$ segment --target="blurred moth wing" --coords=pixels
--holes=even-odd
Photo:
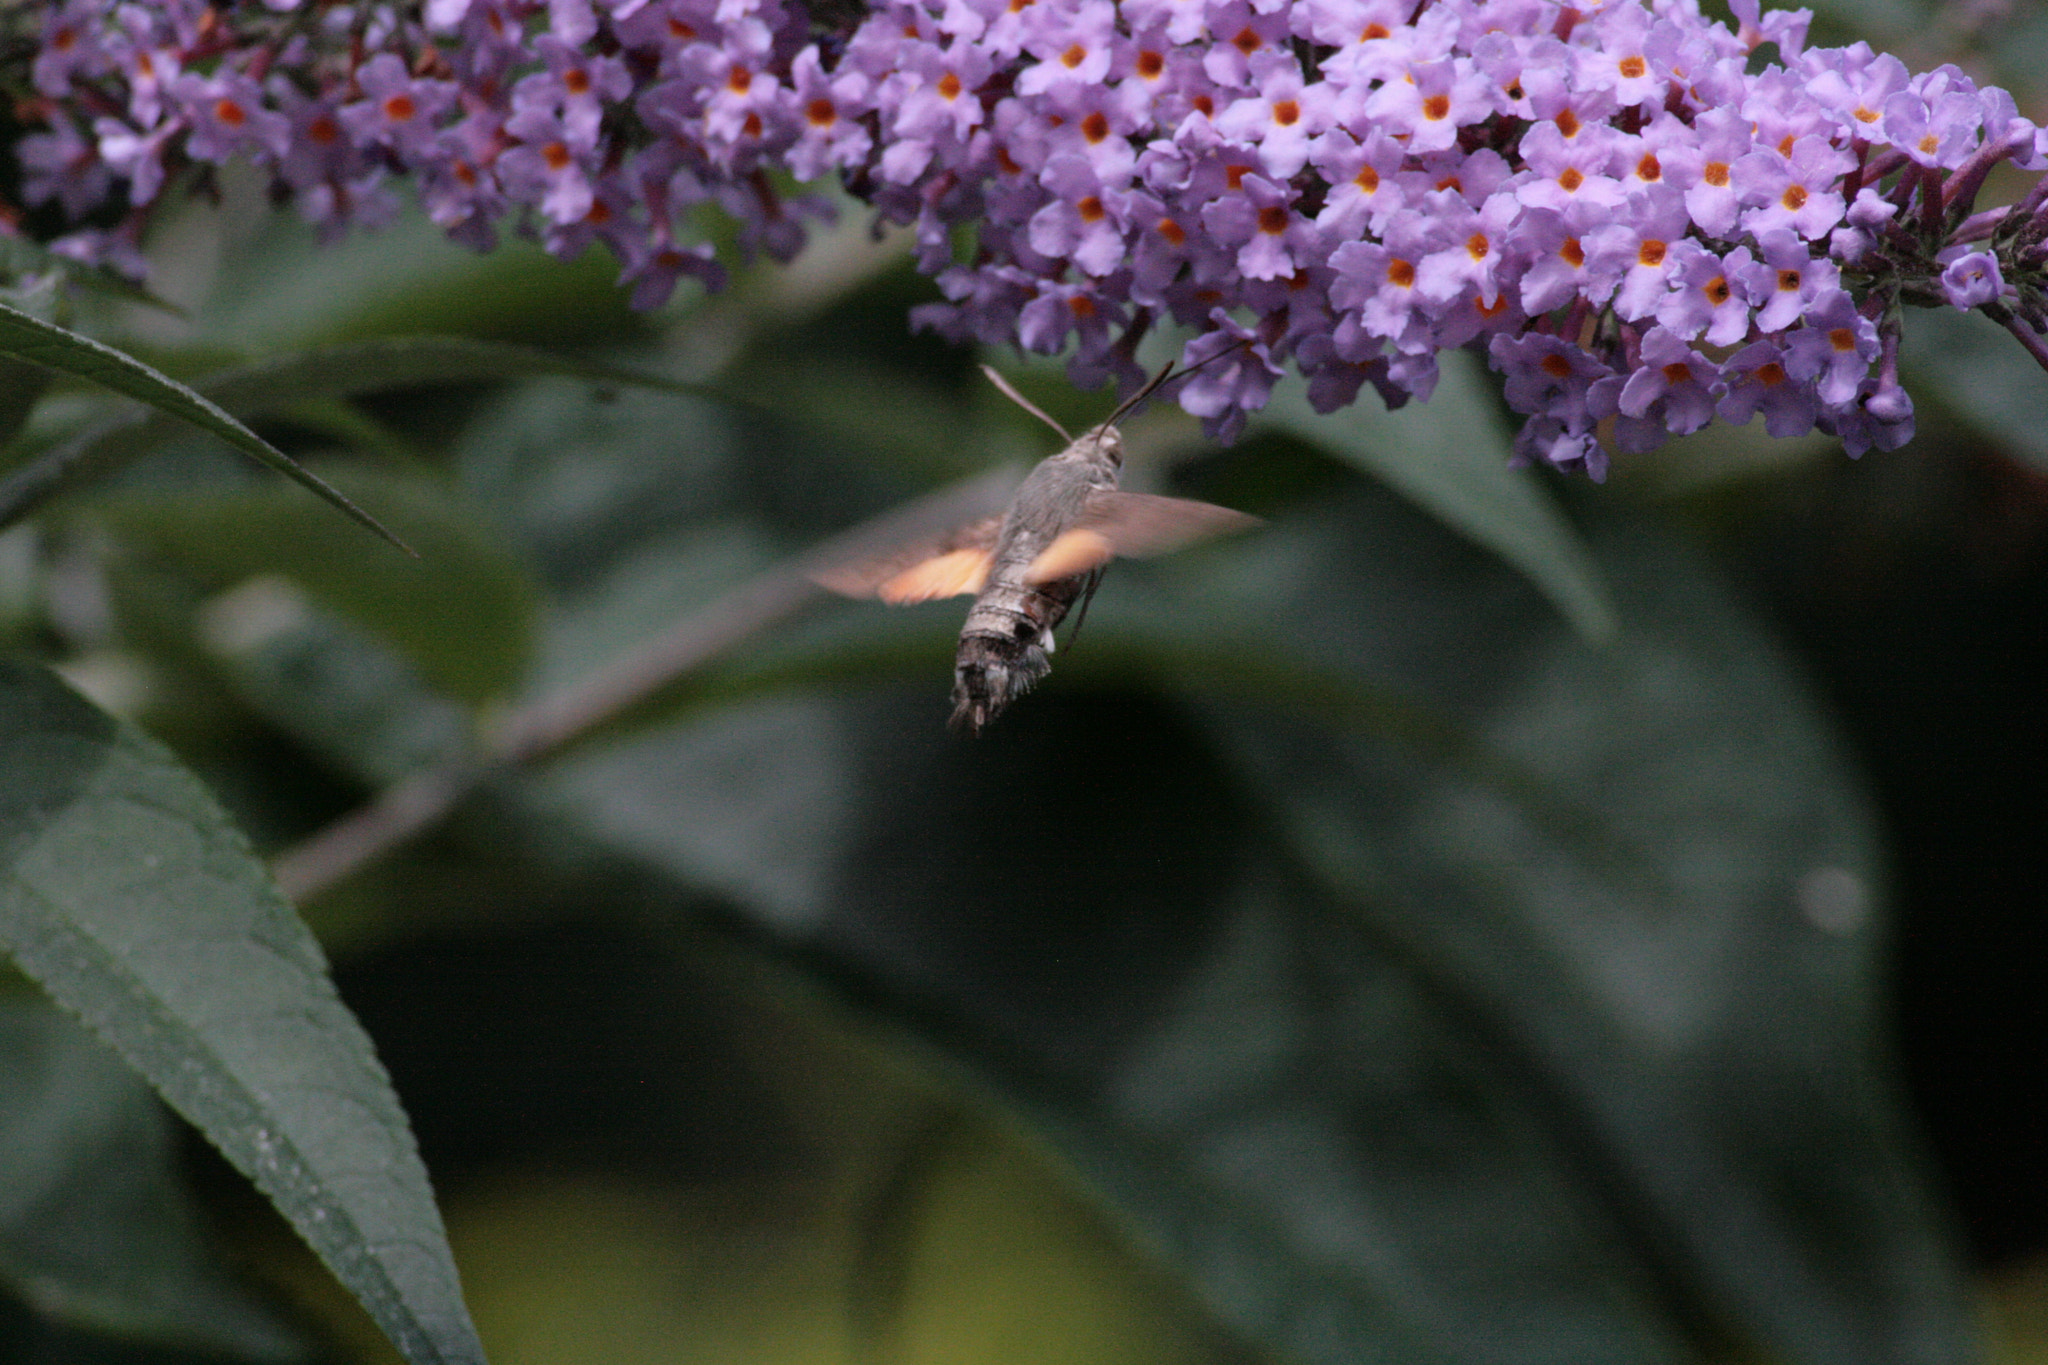
[[[1102,569],[1114,556],[1141,558],[1172,552],[1206,539],[1256,526],[1259,518],[1201,501],[1115,490],[1090,494],[1074,527],[1062,533],[1028,565],[1024,580],[1035,585]]]
[[[986,581],[1002,517],[985,516],[938,535],[917,539],[877,554],[812,574],[812,580],[830,591],[852,598],[874,597],[892,605],[908,605],[944,597],[979,592]]]
[[[992,550],[964,548],[936,555],[886,580],[876,588],[876,596],[890,605],[907,605],[963,594],[979,594],[987,581],[993,561]]]
[[[1114,490],[1091,493],[1075,525],[1058,536],[1024,570],[1024,581],[1036,585],[1090,573],[1117,557],[1143,558],[1170,553],[1204,540],[1256,526],[1260,519],[1234,510],[1194,500]],[[840,595],[857,598],[874,597],[890,605],[910,605],[952,596],[981,594],[991,573],[1001,517],[986,517],[926,542],[815,574],[814,582]]]

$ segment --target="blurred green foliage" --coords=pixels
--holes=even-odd
[[[0,742],[0,928],[26,968],[95,1025],[310,1237],[372,1316],[341,1293],[280,1220],[196,1145],[176,1162],[157,1101],[23,983],[12,983],[0,1080],[0,1353],[33,1360],[391,1359],[463,1358],[465,1326],[439,1268],[440,1216],[402,1177],[416,1132],[483,1346],[499,1365],[658,1362],[1961,1362],[1985,1358],[1975,1294],[1901,1097],[1887,1023],[1888,870],[1870,794],[1823,699],[1702,546],[1792,498],[1944,452],[1949,435],[1836,475],[1839,453],[1723,432],[1622,469],[1609,490],[1567,490],[1500,464],[1501,417],[1475,367],[1399,418],[1280,411],[1224,452],[1168,411],[1133,420],[1130,482],[1257,511],[1261,532],[1113,574],[1046,684],[975,742],[943,730],[956,602],[904,610],[772,595],[794,556],[943,482],[1046,451],[1046,434],[986,391],[966,357],[901,328],[921,283],[856,221],[799,263],[648,319],[626,314],[595,265],[458,253],[416,223],[317,252],[288,224],[244,217],[230,207],[165,226],[160,280],[187,317],[89,298],[78,323],[219,402],[417,547],[415,562],[201,438],[62,383],[22,404],[0,478],[92,444],[94,478],[0,536],[0,634],[111,712],[93,712],[34,663],[10,664]],[[2021,459],[2038,459],[2040,375],[1988,373],[1938,330],[1913,391]],[[409,1133],[300,927],[261,883],[243,832],[301,883],[309,839],[368,809],[368,855],[331,864],[301,905],[412,1120]],[[1073,424],[1109,407],[1028,366],[1018,382]],[[272,1125],[298,1143],[287,1180],[249,1143]],[[416,828],[397,819],[394,791],[428,802]],[[2026,1280],[2000,1300],[2024,1331]]]

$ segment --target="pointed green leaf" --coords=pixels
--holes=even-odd
[[[213,402],[119,350],[0,303],[0,352],[107,387],[206,430],[253,458],[301,484],[373,532],[410,553],[409,548],[339,492],[263,440]]]
[[[397,389],[546,376],[577,378],[604,385],[715,399],[728,406],[748,406],[746,397],[624,367],[564,356],[531,347],[459,337],[412,337],[331,344],[230,366],[193,380],[192,390],[241,420],[283,412],[345,446],[364,447],[362,422],[337,421],[334,413],[318,411],[316,403]],[[145,454],[174,436],[181,424],[178,417],[159,412],[144,419],[104,423],[41,453],[40,458],[0,485],[0,514],[41,503],[62,487],[101,476]],[[375,451],[389,445],[379,434],[366,442]]]
[[[175,1129],[147,1085],[121,1060],[48,1002],[25,992],[0,1001],[0,1202],[0,1280],[43,1314],[90,1329],[174,1346],[197,1347],[253,1360],[291,1359],[303,1353],[292,1334],[229,1279],[208,1252],[198,1214],[180,1178]]]
[[[0,842],[0,944],[61,1003],[81,1015],[272,1200],[415,1365],[478,1365],[484,1358],[461,1300],[455,1267],[408,1124],[367,1037],[334,992],[319,948],[230,823],[198,782],[157,743],[102,714],[35,665],[0,663]]]
[[[1529,471],[1511,468],[1509,439],[1493,411],[1478,361],[1464,352],[1448,351],[1439,357],[1440,379],[1432,400],[1392,411],[1366,400],[1339,414],[1317,414],[1299,386],[1279,385],[1264,419],[1377,477],[1448,526],[1487,549],[1529,578],[1584,638],[1597,642],[1612,638],[1616,625],[1614,610],[1598,568],[1575,530]]]

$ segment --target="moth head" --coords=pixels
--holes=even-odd
[[[1123,442],[1119,429],[1106,423],[1093,433],[1093,444],[1098,456],[1113,469],[1120,469],[1123,462]]]

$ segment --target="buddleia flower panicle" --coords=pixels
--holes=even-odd
[[[1871,47],[1806,48],[1807,11],[1766,13],[1740,0],[1732,28],[1677,0],[920,0],[431,0],[418,4],[73,0],[0,16],[31,60],[14,224],[60,218],[59,252],[133,271],[147,211],[187,167],[248,162],[327,234],[388,219],[407,180],[436,224],[479,250],[509,226],[567,257],[601,241],[619,260],[636,307],[657,306],[686,278],[716,288],[725,264],[682,230],[708,204],[737,220],[739,249],[787,259],[831,208],[801,187],[831,177],[885,221],[907,227],[941,296],[912,319],[949,337],[1066,354],[1077,382],[1136,381],[1136,341],[1166,323],[1192,332],[1184,363],[1218,355],[1180,393],[1218,436],[1233,436],[1290,369],[1325,412],[1372,388],[1391,406],[1430,394],[1446,346],[1482,350],[1524,421],[1518,459],[1603,473],[1607,446],[1636,453],[1719,417],[1785,436],[1820,427],[1856,453],[1909,439],[1913,406],[1895,376],[1903,304],[1984,310],[2047,365],[2043,190],[2009,209],[1977,212],[1974,199],[1994,166],[2048,167],[2048,141],[2007,95],[1948,65],[1918,75]]]

